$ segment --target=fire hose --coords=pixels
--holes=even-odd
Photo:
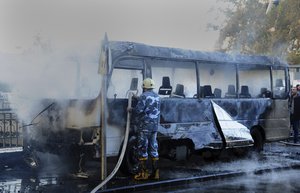
[[[125,153],[128,141],[130,125],[130,119],[131,115],[129,111],[127,114],[127,118],[125,134],[123,143],[122,150],[119,157],[118,161],[114,169],[113,170],[107,178],[105,179],[91,191],[91,193],[95,193],[107,183],[111,180],[111,178],[115,175],[119,168],[123,160]],[[127,109],[129,109],[130,108],[132,103],[132,98],[133,94],[134,93],[130,92],[128,94],[128,104]]]

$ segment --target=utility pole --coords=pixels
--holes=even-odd
[[[106,121],[107,113],[107,99],[106,101],[107,93],[107,70],[108,72],[107,66],[109,62],[108,55],[109,55],[108,40],[106,33],[104,39],[102,43],[102,47],[100,55],[99,73],[102,75],[102,79],[101,96],[100,98],[101,102],[101,110],[100,114],[101,116],[100,120],[101,124],[101,180],[103,181],[106,179],[107,175],[107,167],[106,150],[107,144],[106,146],[107,141],[106,140],[106,129],[107,125]]]

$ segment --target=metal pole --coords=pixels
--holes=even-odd
[[[107,121],[107,114],[106,116],[107,110],[107,69],[108,71],[107,66],[109,62],[109,58],[108,40],[107,35],[106,33],[104,39],[102,42],[102,46],[100,55],[99,68],[99,72],[102,76],[102,83],[100,99],[101,101],[101,114],[100,112],[101,118],[101,168],[101,180],[104,181],[107,176],[107,167],[106,148],[107,144],[106,143],[106,132],[107,124],[106,119]]]
[[[106,151],[106,129],[107,125],[106,120],[106,103],[106,89],[107,75],[105,74],[103,74],[102,86],[101,99],[101,180],[104,181],[107,175],[107,168]]]

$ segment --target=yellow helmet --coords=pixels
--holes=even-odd
[[[143,85],[142,87],[147,89],[151,89],[155,88],[155,84],[153,80],[150,78],[146,78],[145,80],[144,78]]]

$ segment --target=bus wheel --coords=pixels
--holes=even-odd
[[[261,133],[258,128],[253,128],[251,131],[251,135],[254,141],[254,150],[258,152],[262,151],[263,149],[264,142],[263,137]]]
[[[138,160],[137,149],[136,142],[137,144],[137,139],[135,136],[131,136],[128,141],[128,142],[125,154],[120,167],[120,171],[125,174],[128,175],[135,174],[138,167]],[[121,152],[121,150],[120,149],[119,156]]]

